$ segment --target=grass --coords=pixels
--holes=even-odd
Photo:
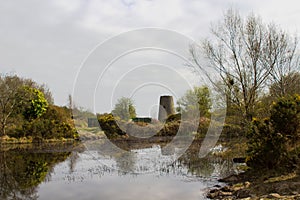
[[[4,136],[0,137],[0,144],[26,144],[35,143],[34,139],[32,137],[28,137],[16,138],[7,136]],[[71,143],[75,141],[75,139],[69,138],[55,138],[51,139],[44,139],[40,142],[45,143],[56,143],[58,142]]]

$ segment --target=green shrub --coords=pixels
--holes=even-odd
[[[181,114],[179,113],[175,113],[177,114],[172,114],[167,117],[166,122],[166,123],[170,122],[177,121],[181,120]]]
[[[291,141],[295,141],[298,139],[300,120],[300,96],[298,95],[294,95],[294,96],[286,98],[287,97],[280,98],[278,102],[273,104],[273,106],[271,110],[271,115],[270,119],[273,125],[275,130],[279,132],[285,136],[291,139]]]
[[[123,135],[127,134],[126,133],[120,129],[116,121],[116,120],[121,121],[117,119],[119,118],[115,118],[111,113],[103,113],[105,114],[101,114],[97,115],[97,118],[99,122],[101,128],[104,132],[108,138],[114,138]]]
[[[28,137],[30,136],[34,138],[51,139],[56,139],[67,138],[78,139],[78,135],[75,128],[72,120],[71,119],[69,110],[63,107],[53,106],[55,105],[50,105],[45,113],[42,117],[28,121],[24,121],[21,127],[17,130],[15,135],[18,137]]]
[[[288,165],[290,161],[290,157],[294,157],[290,153],[290,148],[289,144],[293,144],[297,141],[299,134],[299,130],[300,116],[299,118],[300,110],[300,95],[295,95],[293,96],[280,98],[277,102],[274,102],[270,111],[271,115],[270,117],[263,120],[253,119],[252,125],[248,134],[248,151],[247,164],[252,167],[257,168],[261,167],[265,167],[269,169],[274,168],[283,167]]]
[[[248,166],[255,168],[266,168],[270,169],[274,168],[280,164],[283,158],[286,154],[286,144],[285,146],[286,139],[283,135],[275,130],[269,119],[266,119],[262,121],[254,119],[248,135],[248,148],[247,153],[248,157],[247,158],[247,162]]]

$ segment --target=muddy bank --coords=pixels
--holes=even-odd
[[[300,180],[299,173],[295,171],[295,172],[288,173],[283,175],[276,175],[272,172],[257,172],[256,175],[252,172],[248,172],[237,175],[232,175],[220,180],[220,181],[228,184],[222,188],[217,186],[213,188],[208,192],[207,197],[211,199],[300,199]]]

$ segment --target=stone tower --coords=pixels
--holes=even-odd
[[[173,97],[171,96],[161,96],[160,98],[160,102],[158,118],[159,121],[163,121],[167,119],[166,118],[171,114],[173,114],[175,113],[174,106]]]

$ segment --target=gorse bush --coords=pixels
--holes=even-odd
[[[279,132],[293,141],[297,141],[295,140],[298,139],[299,134],[300,116],[300,96],[298,95],[294,95],[294,96],[287,98],[284,97],[280,98],[278,102],[274,104],[271,110],[271,115],[270,119],[273,125],[275,130]]]
[[[24,99],[22,105],[24,110],[23,111],[24,118],[28,120],[35,119],[41,116],[46,112],[48,107],[48,103],[44,96],[44,94],[39,90],[38,89],[27,86],[24,86],[23,89],[24,91],[22,99]]]
[[[157,121],[153,120],[152,119],[153,123],[129,122],[124,121],[117,117],[112,114],[104,113],[106,114],[100,114],[97,116],[101,129],[103,130],[107,137],[111,139],[116,138],[119,136],[130,135],[141,136],[141,137],[150,135],[157,136],[176,136],[180,131],[180,135],[189,134],[195,131],[200,135],[206,134],[210,121],[208,118],[202,117],[199,120],[199,124],[196,128],[196,124],[189,121],[181,121],[181,117],[180,114],[170,115],[167,120],[165,124],[162,124]]]
[[[270,169],[278,165],[282,159],[286,154],[286,146],[285,144],[286,140],[284,136],[280,133],[275,130],[269,119],[262,120],[258,120],[254,119],[248,135],[248,152],[247,164],[250,166],[255,168],[260,167],[265,167]]]
[[[68,109],[52,105],[50,105],[45,114],[38,118],[34,119],[30,121],[25,121],[21,127],[17,131],[17,137],[26,137],[30,136],[34,138],[47,139],[51,139],[72,138],[77,139],[78,135],[72,121],[71,122],[70,113]]]
[[[107,137],[110,138],[114,138],[120,135],[125,135],[126,133],[121,130],[118,125],[116,121],[119,118],[115,117],[114,116],[114,115],[110,113],[105,113],[103,114],[99,114],[97,115],[97,119],[98,119],[101,130],[103,130]]]
[[[277,102],[274,102],[271,108],[270,113],[271,113],[270,117],[263,120],[253,119],[252,124],[250,130],[248,134],[248,151],[247,164],[254,168],[262,167],[270,169],[275,168],[287,166],[289,163],[289,156],[291,149],[290,144],[293,144],[299,136],[299,130],[300,116],[299,118],[300,110],[300,95],[295,95],[293,96],[280,98]]]

